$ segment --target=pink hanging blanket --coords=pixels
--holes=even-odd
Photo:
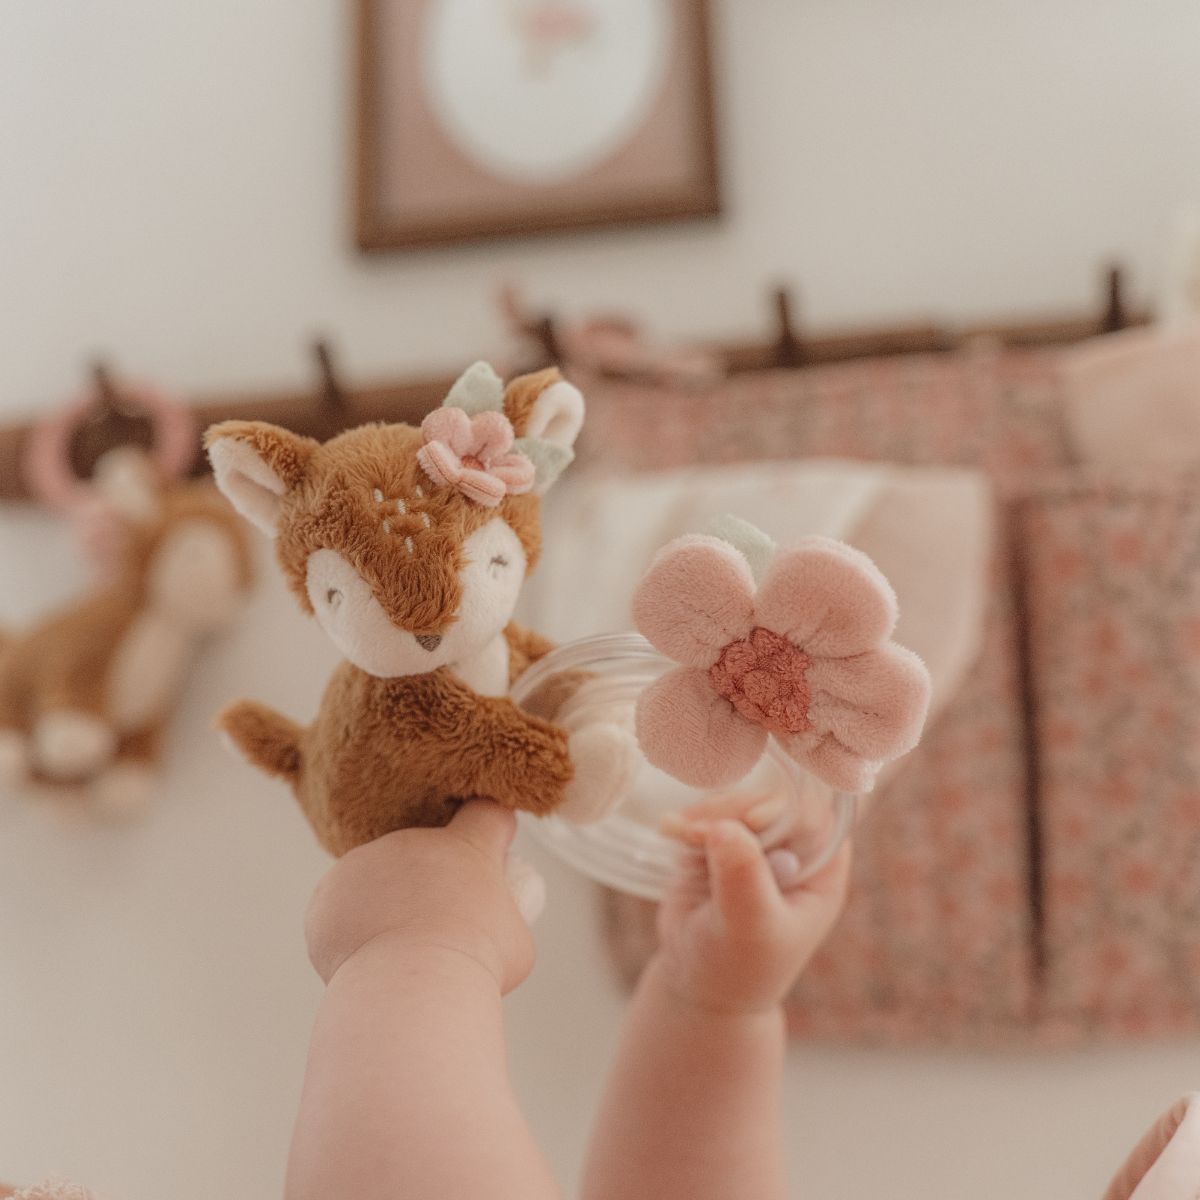
[[[808,1036],[969,1044],[1161,1036],[1200,1029],[1200,577],[1200,451],[1189,441],[1190,467],[1134,471],[1129,465],[1074,466],[1067,384],[1059,353],[1012,353],[866,362],[736,379],[703,396],[620,387],[594,390],[590,437],[594,456],[618,468],[824,456],[979,467],[991,478],[997,498],[994,547],[979,657],[920,745],[885,784],[858,833],[853,896],[838,931],[799,982],[789,1007],[793,1028]],[[653,950],[653,915],[641,903],[611,894],[604,899],[611,945],[625,977],[632,978]],[[1110,353],[1135,356],[1142,371],[1146,347],[1121,336],[1079,350],[1095,362]]]
[[[805,973],[788,1007],[793,1029],[802,1034],[856,1039],[988,1043],[1027,1035],[1035,1012],[1037,943],[1031,888],[1028,756],[1021,690],[1021,628],[1017,618],[1014,563],[1003,538],[993,549],[978,658],[919,746],[887,783],[858,835],[852,899],[836,935]],[[1001,519],[1008,490],[1032,472],[1059,469],[1069,459],[1054,356],[1035,353],[910,357],[739,377],[708,394],[618,386],[593,389],[588,449],[596,465],[635,471],[690,464],[828,457],[914,465],[982,468],[996,485]],[[609,893],[604,901],[611,948],[625,977],[632,980],[654,948],[653,911],[642,902]]]

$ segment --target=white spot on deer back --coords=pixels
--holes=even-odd
[[[172,702],[182,683],[192,655],[194,640],[188,631],[160,613],[148,609],[137,617],[118,644],[110,667],[108,681],[108,715],[118,729],[128,732],[144,727],[160,716]]]
[[[215,629],[225,624],[236,614],[246,589],[240,571],[236,544],[230,531],[218,522],[195,518],[179,521],[161,542],[148,569],[147,591],[155,608],[168,613],[179,624],[197,631]]]

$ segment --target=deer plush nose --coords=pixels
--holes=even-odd
[[[443,639],[441,635],[415,635],[415,640],[427,651],[432,653],[439,647]]]

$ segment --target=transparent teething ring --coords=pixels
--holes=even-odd
[[[649,900],[660,900],[677,875],[681,845],[658,830],[656,823],[626,803],[601,821],[586,825],[573,824],[556,815],[538,818],[523,814],[523,822],[533,838],[558,858],[599,883]],[[638,634],[602,634],[563,645],[536,663],[515,682],[510,695],[516,704],[526,706],[560,677],[584,672],[595,694],[592,704],[608,720],[614,714],[626,716],[630,722],[639,689],[674,666]],[[801,867],[799,882],[819,872],[834,856],[855,825],[857,797],[824,789],[828,802],[828,816],[820,823],[825,839]],[[814,795],[814,781],[772,741],[760,767],[778,787],[789,788],[796,799]],[[795,832],[795,812],[787,812],[759,835],[765,848],[773,849]]]

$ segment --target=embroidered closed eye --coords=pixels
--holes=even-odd
[[[325,597],[327,605],[332,608],[337,608],[340,604],[343,598],[341,591],[335,588],[331,588],[327,590]]]
[[[507,568],[510,564],[509,559],[503,555],[496,555],[491,560],[489,565],[493,572]]]

